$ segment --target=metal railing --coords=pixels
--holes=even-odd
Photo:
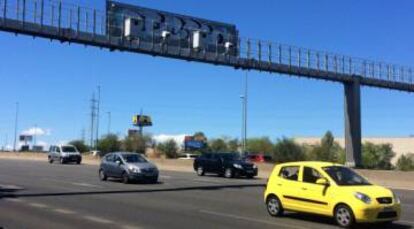
[[[340,74],[354,76],[354,75],[373,79],[410,84],[414,84],[413,69],[409,67],[402,66],[358,58],[351,57],[339,54],[313,50],[294,46],[259,40],[246,38],[237,38],[238,44],[234,45],[236,58],[243,60],[253,61],[262,65],[280,65],[324,72],[331,74]],[[57,31],[68,31],[75,36],[80,33],[87,33],[93,36],[107,37],[108,41],[118,40],[123,42],[126,39],[121,31],[118,35],[108,33],[108,31],[115,30],[124,31],[123,25],[117,26],[113,24],[109,24],[107,18],[107,12],[53,0],[0,0],[0,25],[9,19],[18,21],[23,28],[27,22],[40,28],[44,26],[54,27]],[[143,47],[147,49],[153,48],[156,46],[163,48],[165,46],[172,49],[176,48],[178,55],[182,52],[192,52],[191,39],[185,40],[178,38],[163,39],[160,30],[157,30],[152,27],[151,36],[146,39],[141,39],[134,41],[127,41],[137,43],[138,47]],[[207,44],[209,53],[215,55],[223,55],[224,45],[212,44]],[[175,25],[169,25],[164,23],[159,26],[167,29]],[[118,17],[132,17],[129,15],[116,15]],[[200,29],[194,28],[188,28],[191,31]],[[227,40],[234,40],[230,36]],[[216,53],[210,53],[216,49]],[[174,44],[169,47],[168,44]]]

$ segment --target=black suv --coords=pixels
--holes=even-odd
[[[193,166],[198,175],[202,176],[206,173],[214,173],[229,178],[241,176],[245,176],[249,178],[252,178],[258,174],[258,169],[256,165],[250,162],[243,160],[238,153],[206,153],[194,160]]]

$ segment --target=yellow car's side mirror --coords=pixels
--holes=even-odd
[[[316,184],[327,186],[329,186],[329,181],[325,178],[319,178],[318,180],[317,178]]]

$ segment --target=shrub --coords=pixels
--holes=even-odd
[[[146,146],[152,142],[152,140],[151,136],[147,135],[142,136],[138,134],[134,134],[134,135],[127,136],[122,142],[122,147],[121,145],[122,150],[129,152],[134,152],[138,153],[145,154]]]
[[[210,140],[208,143],[209,150],[212,152],[227,152],[228,150],[228,146],[226,142],[222,139],[221,138],[217,138],[217,139]]]
[[[307,147],[307,160],[312,160],[323,161],[340,163],[344,163],[345,159],[345,152],[343,148],[336,142],[334,141],[334,137],[330,131],[329,130],[321,140],[321,143],[313,147]]]
[[[367,142],[363,144],[362,149],[362,156],[363,168],[370,169],[384,169],[388,170],[393,168],[391,161],[391,159],[395,156],[395,152],[392,150],[392,146],[389,144],[375,144],[368,142]]]
[[[177,143],[172,139],[170,139],[163,143],[159,143],[157,146],[157,150],[162,151],[160,152],[164,153],[167,158],[177,158],[178,156],[178,152],[177,154],[178,148]]]
[[[278,139],[277,142],[274,147],[273,152],[273,157],[274,161],[278,162],[282,162],[299,161],[305,160],[305,154],[303,148],[292,139],[284,138],[280,139]]]
[[[87,146],[83,140],[74,140],[68,143],[71,145],[74,145],[78,150],[80,153],[84,153],[89,151],[89,147]]]
[[[121,143],[120,142],[117,135],[113,134],[108,134],[110,135],[107,135],[98,142],[98,150],[101,151],[101,155],[104,155],[111,152],[115,152],[120,150]]]
[[[398,170],[405,171],[413,171],[414,169],[414,154],[410,153],[409,154],[401,155],[398,160],[396,166]]]

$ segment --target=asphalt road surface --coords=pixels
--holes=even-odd
[[[188,228],[249,228],[326,229],[337,228],[331,219],[317,216],[289,213],[281,218],[271,218],[267,213],[262,198],[265,180],[259,179],[229,179],[213,176],[198,177],[195,173],[161,171],[159,184],[130,184],[126,185],[116,180],[112,180],[104,182],[99,181],[97,174],[97,166],[48,164],[47,162],[15,160],[0,160],[0,228],[121,228],[125,229],[140,228],[175,228],[179,229]],[[403,204],[403,215],[401,220],[386,228],[402,228],[406,229],[414,227],[414,191],[396,190],[401,197]],[[379,225],[364,225],[360,228],[380,228]]]

